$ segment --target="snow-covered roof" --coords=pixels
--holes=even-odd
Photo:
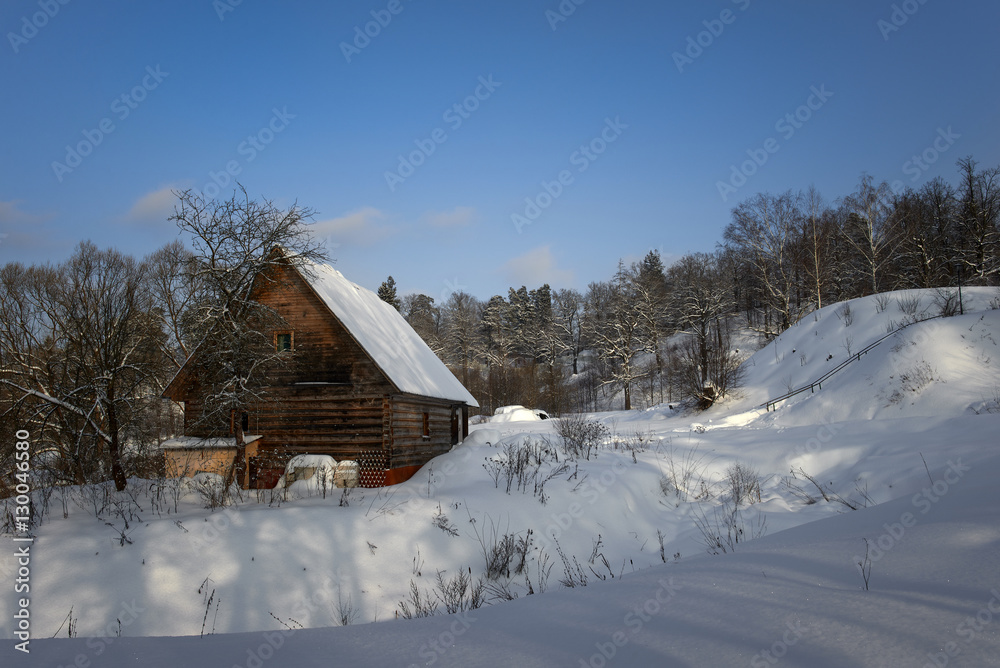
[[[400,392],[464,403],[477,408],[477,401],[405,320],[397,310],[380,299],[377,294],[346,279],[339,271],[325,264],[307,264],[300,272],[317,294]]]
[[[166,440],[159,446],[164,449],[199,449],[222,448],[236,448],[233,436],[208,438],[190,437],[185,436]],[[262,438],[262,435],[244,435],[244,441],[246,445]]]

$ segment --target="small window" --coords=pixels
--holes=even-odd
[[[275,333],[275,351],[280,352],[292,350],[293,346],[293,335],[291,332]]]
[[[423,428],[423,439],[430,439],[429,415],[428,411],[422,414]]]

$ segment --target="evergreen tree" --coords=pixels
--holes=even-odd
[[[394,279],[391,275],[379,286],[377,293],[379,298],[383,301],[389,304],[399,311],[401,307],[401,302],[397,295],[396,284]]]

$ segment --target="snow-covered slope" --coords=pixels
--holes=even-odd
[[[9,666],[68,666],[78,654],[100,666],[296,666],[527,666],[804,666],[812,668],[855,666],[992,666],[1000,656],[1000,513],[995,482],[1000,471],[995,458],[967,470],[968,462],[955,460],[955,468],[936,470],[939,494],[928,484],[928,491],[756,540],[735,555],[681,560],[580,589],[560,590],[462,614],[331,629],[288,630],[188,638],[144,638],[52,640],[33,643],[31,659],[12,656]],[[870,589],[866,592],[856,562],[864,557],[864,537],[872,543]]]
[[[914,415],[955,415],[983,404],[983,388],[991,389],[997,382],[1000,351],[997,347],[1000,294],[995,288],[967,288],[962,291],[965,315],[939,319],[940,297],[933,290],[904,290],[832,304],[807,316],[745,361],[746,379],[738,399],[711,411],[729,414],[756,409],[769,400],[812,383],[853,356],[855,360],[823,385],[828,391],[800,394],[785,403],[804,405],[784,411],[780,420],[807,423],[825,420],[860,419]],[[857,354],[881,338],[883,342],[857,360]],[[950,385],[927,393],[929,385]]]
[[[953,665],[984,665],[1000,652],[994,617],[1000,613],[1000,529],[998,376],[1000,311],[988,308],[997,291],[967,290],[966,315],[912,324],[845,368],[814,394],[800,394],[767,413],[759,404],[796,386],[821,376],[849,330],[856,350],[886,334],[889,320],[902,313],[891,295],[884,310],[875,298],[852,301],[853,323],[846,325],[832,304],[753,356],[742,397],[699,415],[680,415],[666,407],[589,416],[608,428],[603,448],[568,458],[551,420],[480,425],[455,451],[436,459],[403,486],[289,500],[271,508],[268,493],[224,511],[204,511],[196,494],[155,507],[146,495],[127,532],[132,544],[120,545],[122,521],[108,513],[97,521],[78,490],[64,520],[58,491],[49,502],[54,511],[38,532],[32,559],[32,628],[35,638],[64,634],[70,609],[80,640],[32,642],[34,665],[69,665],[78,651],[95,666],[133,665],[136,655],[149,665],[249,665],[273,652],[272,665],[327,665],[333,660],[368,665],[611,665],[674,665],[921,665],[937,652],[958,651]],[[492,582],[486,597],[496,603],[463,616],[392,622],[413,585],[433,600],[437,571],[447,579],[470,569],[475,578],[485,573],[482,544],[508,533],[526,541],[525,572]],[[737,527],[766,536],[710,557],[700,525],[715,529],[731,497],[725,482],[727,469],[737,462],[760,471],[760,502],[741,506]],[[541,455],[538,478],[508,487],[502,463],[527,447]],[[871,543],[870,592],[855,564]],[[0,555],[4,580],[14,572],[13,549]],[[583,574],[588,586],[569,590],[558,583]],[[13,618],[0,618],[0,636],[12,637]],[[348,612],[355,626],[325,630]],[[204,627],[205,639],[126,638],[130,636],[198,636]],[[6,610],[16,609],[10,589],[1,595]],[[985,608],[990,620],[969,625]],[[519,600],[498,603],[505,591]],[[931,305],[933,291],[916,295]]]

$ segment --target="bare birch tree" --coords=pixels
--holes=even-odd
[[[796,276],[796,252],[798,212],[795,199],[789,191],[780,195],[758,194],[743,202],[733,209],[733,222],[727,226],[724,235],[726,242],[732,246],[736,253],[746,258],[764,292],[768,306],[780,315],[780,330],[784,330],[798,319],[798,310],[795,298],[798,287]],[[764,332],[770,336],[773,332]]]
[[[870,175],[864,174],[856,191],[844,200],[847,215],[844,232],[846,241],[855,250],[867,284],[864,294],[874,294],[880,291],[885,267],[892,259],[897,240],[891,190],[886,182],[876,184]]]

